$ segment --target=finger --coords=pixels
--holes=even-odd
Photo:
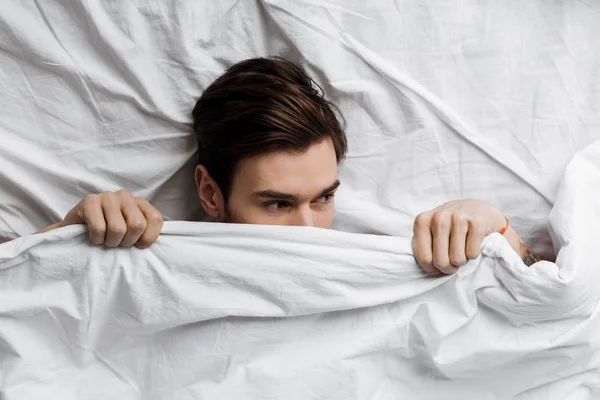
[[[102,207],[106,224],[106,233],[104,241],[104,244],[109,247],[117,247],[121,242],[127,230],[126,222],[122,214],[119,197],[114,193],[106,193],[102,195]]]
[[[137,198],[135,200],[139,209],[144,215],[147,225],[143,234],[135,244],[139,248],[146,248],[155,242],[159,235],[163,225],[163,219],[162,214],[145,199]]]
[[[424,254],[423,250],[420,250],[421,246],[416,238],[417,237],[413,237],[412,244],[412,249],[416,260],[419,265],[427,275],[432,276],[437,276],[441,274],[433,265],[431,259],[431,244],[429,244],[429,255]],[[428,242],[431,243],[431,238]]]
[[[487,232],[476,225],[470,224],[468,233],[466,239],[466,257],[469,259],[474,259],[479,257],[481,244],[486,235]]]
[[[451,228],[450,239],[450,247],[449,260],[451,265],[458,267],[463,265],[467,262],[466,251],[466,238],[468,233],[469,225],[467,220],[460,218],[455,218]]]
[[[415,258],[420,267],[429,275],[435,274],[437,270],[433,267],[432,258],[432,240],[430,224],[430,214],[419,214],[415,220],[413,228],[412,250]]]
[[[100,195],[89,195],[81,203],[79,210],[76,211],[77,215],[76,220],[87,225],[89,237],[91,242],[98,245],[104,243],[106,231],[106,224],[103,214],[103,212]],[[64,220],[68,220],[67,216]]]
[[[139,208],[133,196],[128,192],[123,191],[119,194],[121,199],[121,211],[125,221],[127,230],[121,241],[121,246],[132,246],[138,241],[145,231],[147,227],[147,224],[145,216]]]
[[[445,274],[452,274],[456,272],[457,268],[451,265],[449,259],[449,247],[451,228],[452,223],[450,213],[441,211],[433,215],[431,231],[433,238],[433,266]]]
[[[442,276],[446,276],[447,275],[443,273],[439,270],[434,267],[432,267],[433,269],[431,273],[428,273],[428,276],[434,278]]]

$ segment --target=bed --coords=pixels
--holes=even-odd
[[[600,122],[600,57],[595,49],[600,9],[593,1],[531,1],[527,2],[302,0],[278,1],[82,1],[26,0],[0,9],[0,237],[17,240],[0,247],[0,326],[0,352],[0,398],[36,398],[32,393],[62,393],[63,398],[267,398],[349,398],[600,398],[600,348],[591,333],[598,324],[591,239],[597,234],[580,227],[599,217],[594,189]],[[311,261],[311,234],[289,233],[306,247],[288,248],[288,243],[273,244],[292,261],[285,268],[270,262],[267,248],[261,277],[274,274],[265,292],[272,296],[296,275],[297,295],[272,299],[279,311],[249,300],[251,296],[208,267],[231,265],[228,260],[198,261],[214,279],[196,279],[205,286],[217,282],[237,300],[257,305],[241,312],[229,303],[199,304],[177,284],[161,290],[141,290],[146,301],[182,296],[174,305],[191,312],[166,324],[139,317],[144,308],[116,295],[60,297],[52,307],[45,296],[53,279],[75,289],[80,279],[100,279],[92,287],[116,288],[122,282],[153,285],[195,277],[183,261],[155,263],[119,250],[116,257],[85,246],[85,235],[77,229],[27,236],[63,217],[86,194],[124,188],[152,202],[166,217],[163,248],[173,251],[173,236],[197,238],[180,246],[209,246],[211,233],[225,241],[224,248],[237,249],[250,232],[178,222],[201,219],[193,178],[196,144],[191,129],[191,109],[204,88],[233,63],[250,57],[277,55],[302,63],[344,115],[350,150],[340,172],[341,187],[336,202],[335,232],[316,236],[337,249],[351,244],[362,260],[380,260],[374,276],[348,267],[343,251],[330,265]],[[132,368],[129,375],[103,362],[98,346],[113,341],[76,340],[91,315],[102,316],[98,332],[115,332],[106,322],[115,310],[130,310],[138,336],[153,340],[167,334],[160,351],[149,345],[140,359],[149,364],[180,365],[167,362],[170,341],[189,327],[221,338],[201,351],[234,355],[237,327],[245,324],[270,347],[299,340],[292,329],[305,327],[316,349],[336,341],[317,327],[319,323],[356,342],[346,353],[326,353],[349,364],[360,348],[351,327],[371,325],[381,335],[378,347],[362,348],[363,354],[382,354],[367,361],[373,369],[351,368],[355,376],[315,359],[286,377],[272,370],[311,348],[307,343],[254,365],[228,369],[231,358],[222,356],[219,373],[203,383],[201,370],[177,380],[185,371]],[[487,244],[489,251],[461,276],[431,288],[409,256],[413,220],[417,214],[456,198],[476,198],[494,204],[507,215],[513,226],[547,262],[547,271],[530,278],[495,238]],[[476,315],[499,315],[497,330],[519,344],[502,354],[496,344],[481,342],[481,359],[474,350],[456,359],[456,376],[432,356],[411,371],[394,369],[394,361],[435,354],[456,333],[464,345],[471,338],[464,329]],[[401,289],[434,303],[446,294],[458,302],[447,311],[464,317],[453,331],[430,310],[423,317],[439,334],[430,345],[414,342],[407,347],[391,339],[394,328],[415,326],[404,317],[389,321],[391,303],[405,317],[405,299],[390,294]],[[42,362],[17,351],[41,342],[48,355],[68,342],[85,351],[52,366],[82,380],[61,392],[43,368],[29,377],[24,370]],[[520,293],[499,270],[511,275],[512,282],[545,279],[574,296],[566,284],[580,288],[581,298],[561,313],[546,311],[561,302],[544,297],[542,306],[530,299],[532,286]],[[492,387],[474,386],[476,369],[535,366],[538,362],[556,366],[544,376],[524,378],[510,390],[505,380]],[[161,277],[138,281],[125,274],[130,265],[145,265]],[[26,333],[60,326],[52,342]],[[402,286],[392,278],[395,264],[416,286]],[[265,318],[276,318],[283,339],[269,336]],[[554,328],[556,335],[535,343],[536,327]],[[327,267],[338,266],[348,281],[328,280]],[[95,315],[86,307],[64,311],[85,301],[105,306]],[[573,365],[571,378],[558,374],[561,357]],[[349,289],[362,281],[371,284],[362,295]],[[23,263],[42,269],[39,275],[25,273]],[[89,275],[75,274],[76,265],[89,265]],[[59,272],[54,276],[43,268],[46,258]],[[312,265],[315,276],[299,272],[300,265]],[[238,282],[252,288],[253,279],[240,274]],[[110,265],[105,276],[122,277],[100,280],[102,264]],[[579,241],[560,255],[580,228]],[[476,290],[488,287],[499,291],[496,297]],[[384,355],[389,346],[408,353]],[[243,349],[251,353],[253,340],[246,338]],[[518,322],[515,309],[529,316]],[[412,385],[410,377],[430,377]],[[243,269],[231,268],[230,280]],[[572,175],[564,173],[573,159]],[[575,202],[568,193],[582,193]],[[255,235],[271,238],[269,230]]]

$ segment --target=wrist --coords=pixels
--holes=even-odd
[[[504,218],[504,226],[497,232],[504,236],[508,230],[509,228],[509,221],[507,217],[505,215]]]
[[[521,238],[519,234],[509,225],[508,229],[506,231],[503,236],[504,236],[507,241],[513,249],[518,254],[520,254],[520,248]]]
[[[500,233],[504,235],[508,229],[508,222],[507,218],[500,210],[496,209],[495,210],[492,225],[492,229],[490,233]]]

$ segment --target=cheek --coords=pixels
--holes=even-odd
[[[326,210],[319,212],[315,213],[314,220],[314,226],[318,228],[326,229],[330,229],[331,227],[334,214],[334,210],[333,206]]]

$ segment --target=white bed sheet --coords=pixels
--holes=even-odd
[[[599,229],[588,221],[600,219],[600,141],[577,156],[569,166],[549,220],[558,255],[556,264],[544,261],[527,268],[503,237],[495,233],[484,240],[481,257],[460,268],[455,276],[429,279],[417,266],[410,252],[410,238],[355,234],[301,227],[274,227],[230,224],[167,222],[156,244],[146,251],[133,248],[109,249],[89,244],[84,226],[73,226],[0,244],[0,397],[6,400],[43,398],[78,399],[343,399],[597,399],[600,395],[600,267],[598,260]]]
[[[562,170],[570,157],[600,136],[600,55],[594,50],[600,18],[600,7],[589,1],[482,2],[477,0],[436,1],[424,0],[386,1],[338,0],[316,1],[134,1],[101,0],[67,3],[57,0],[23,0],[0,9],[0,228],[0,236],[12,238],[33,232],[59,219],[88,193],[125,188],[152,201],[170,219],[193,219],[200,207],[195,198],[193,176],[195,142],[190,129],[190,112],[199,94],[229,65],[245,58],[277,54],[304,63],[345,115],[350,145],[349,157],[341,173],[343,185],[338,200],[335,227],[351,231],[406,234],[418,213],[452,199],[467,197],[483,199],[501,208],[535,250],[551,258],[551,244],[546,225]]]

